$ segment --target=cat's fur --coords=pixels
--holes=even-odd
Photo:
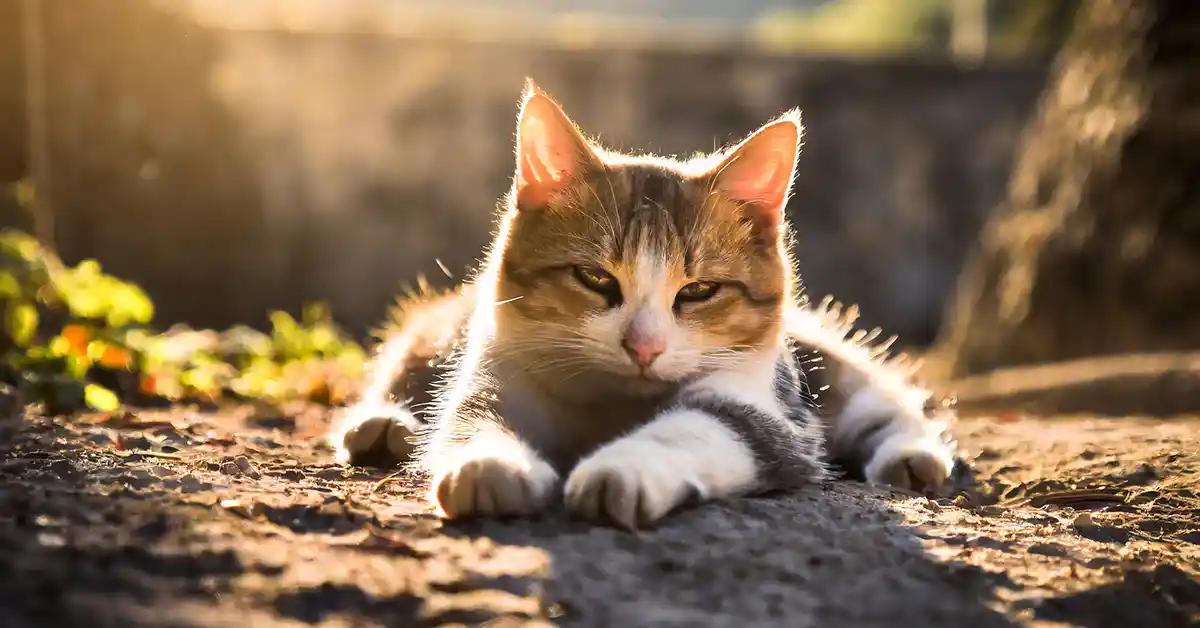
[[[439,314],[409,317],[377,359],[375,379],[335,436],[346,458],[363,459],[391,434],[421,433],[417,465],[430,479],[431,496],[449,517],[532,515],[562,501],[573,516],[630,527],[650,525],[686,503],[802,486],[828,478],[830,463],[852,476],[911,489],[935,489],[947,483],[956,458],[947,431],[950,414],[910,381],[909,371],[882,359],[873,335],[852,332],[853,316],[827,304],[812,308],[798,293],[784,211],[797,160],[802,129],[797,111],[785,114],[726,151],[684,162],[608,152],[586,139],[553,101],[530,82],[523,99],[517,134],[517,164],[512,191],[503,205],[499,230],[481,273],[466,291],[421,306]],[[427,425],[389,399],[414,362],[439,353],[460,340]],[[403,458],[408,444],[382,448]],[[381,435],[362,438],[368,427]]]

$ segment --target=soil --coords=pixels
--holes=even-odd
[[[657,529],[632,533],[572,523],[555,514],[539,521],[444,523],[429,513],[415,487],[398,474],[338,466],[320,440],[329,418],[322,408],[301,405],[275,409],[247,406],[206,409],[183,407],[115,414],[42,417],[14,408],[0,428],[0,626],[398,626],[447,624],[609,626],[999,626],[1174,627],[1200,624],[1200,416],[1163,418],[994,414],[961,420],[957,433],[977,472],[977,488],[952,499],[934,500],[842,482],[793,494],[716,503],[678,514]]]

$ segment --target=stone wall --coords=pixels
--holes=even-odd
[[[160,321],[222,326],[242,321],[262,324],[268,308],[296,308],[306,300],[329,300],[337,317],[358,332],[377,322],[399,287],[421,275],[444,282],[437,260],[459,275],[473,262],[489,236],[495,200],[507,189],[517,98],[526,74],[556,96],[581,125],[615,147],[676,153],[706,150],[735,139],[786,108],[802,106],[808,131],[791,213],[799,233],[801,268],[811,292],[860,302],[870,323],[881,323],[918,344],[931,339],[964,254],[988,212],[1002,197],[1017,137],[1044,81],[1044,68],[959,69],[941,63],[784,57],[742,50],[554,49],[539,45],[485,44],[353,34],[216,29],[202,26],[138,0],[74,0],[47,4],[49,159],[59,248],[68,261],[95,256],[112,272],[142,283],[159,304]]]

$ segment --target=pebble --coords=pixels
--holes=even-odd
[[[194,476],[190,475],[185,475],[180,478],[181,489],[185,493],[194,493],[210,489],[212,485],[201,481]]]
[[[243,475],[255,479],[261,478],[261,474],[257,468],[253,465],[247,457],[243,456],[239,456],[234,462]]]

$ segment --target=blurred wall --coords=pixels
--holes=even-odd
[[[27,149],[28,141],[26,115],[26,103],[23,47],[21,1],[11,0],[6,2],[0,2],[0,225],[30,228],[26,215],[19,210],[10,183],[25,176],[29,168]]]
[[[489,238],[494,201],[507,189],[517,100],[525,75],[533,75],[583,127],[612,146],[677,153],[705,150],[738,138],[787,107],[802,106],[808,131],[791,213],[799,232],[801,270],[811,291],[861,303],[866,319],[919,344],[931,338],[965,251],[989,209],[1002,198],[1015,142],[1045,78],[1043,68],[964,70],[932,63],[780,57],[744,51],[564,49],[395,38],[376,35],[216,29],[198,25],[140,0],[74,0],[46,5],[49,156],[59,249],[69,261],[96,256],[112,273],[141,282],[159,305],[160,321],[209,326],[264,322],[268,308],[296,309],[304,300],[327,300],[344,324],[358,332],[376,323],[401,284],[423,274],[445,283],[435,259],[461,274]]]

